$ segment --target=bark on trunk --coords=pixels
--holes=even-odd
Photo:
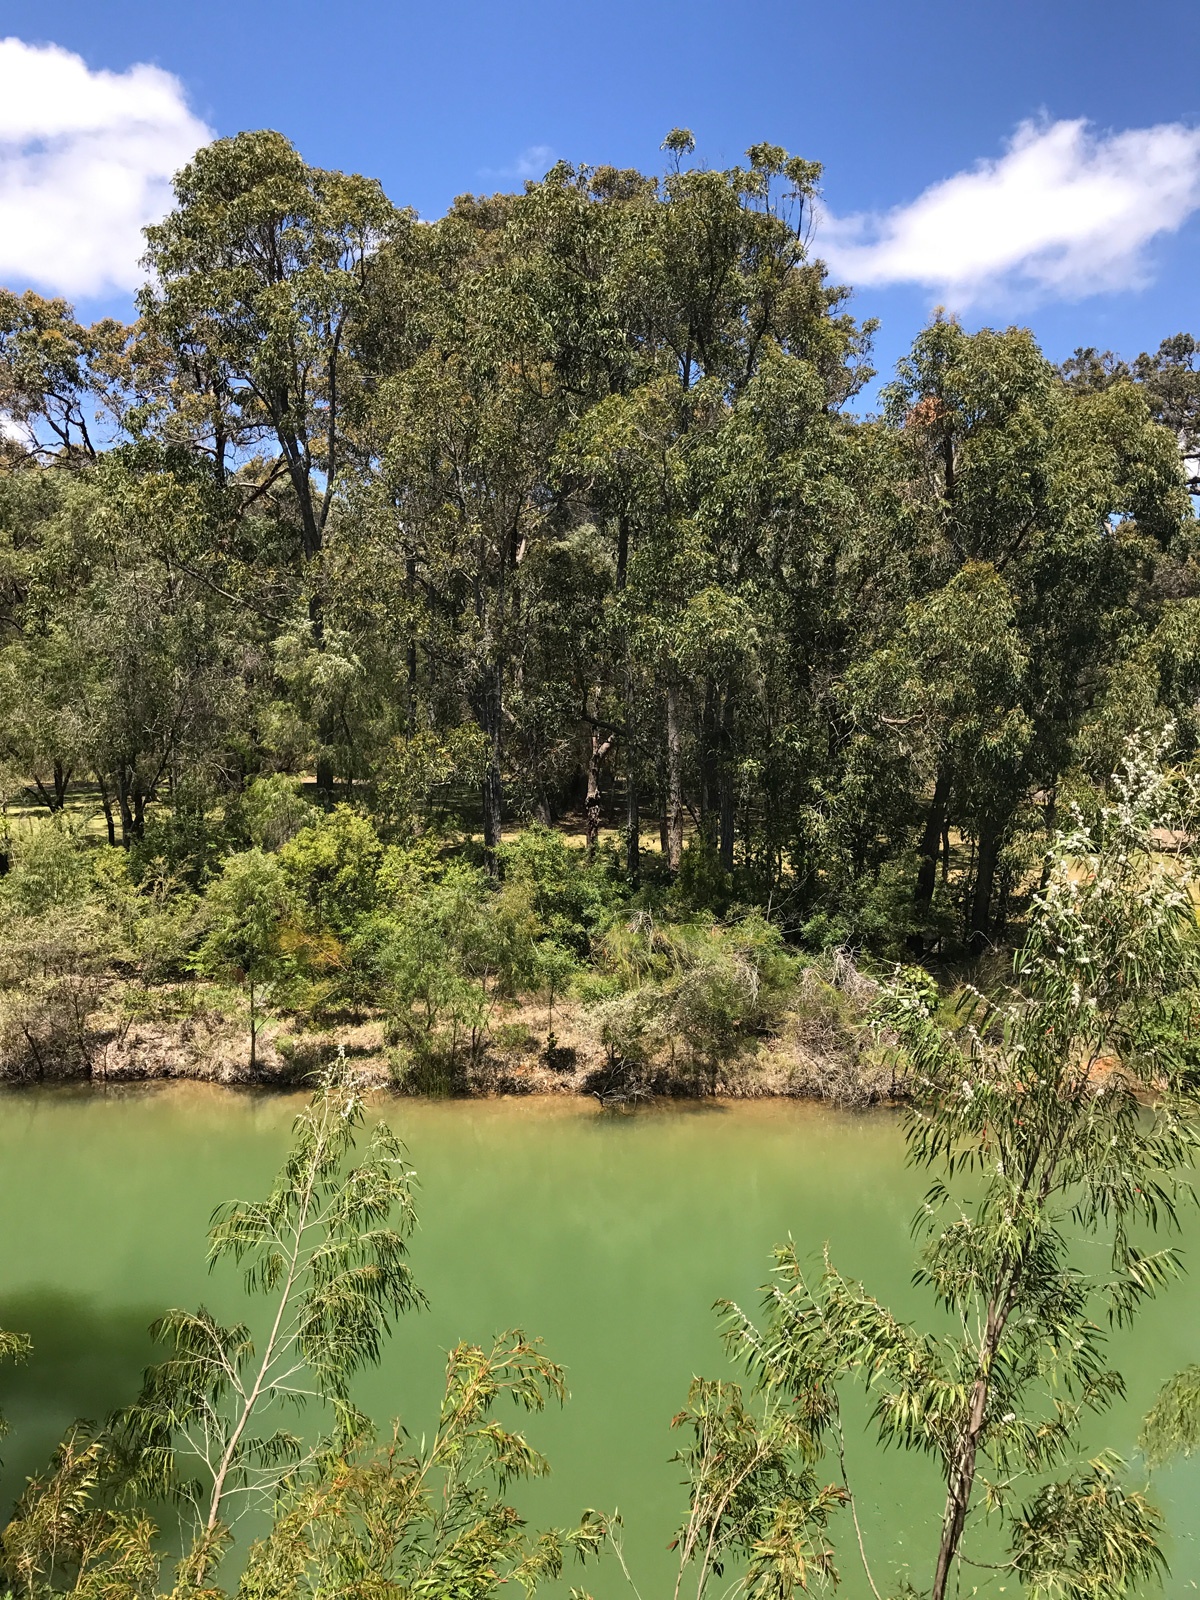
[[[972,954],[979,954],[989,943],[993,925],[992,904],[1001,840],[1001,829],[998,821],[986,818],[981,825],[979,833],[974,884],[969,909],[967,932],[968,948]]]
[[[936,882],[938,859],[944,833],[946,809],[949,800],[951,779],[948,764],[938,767],[934,789],[920,843],[920,863],[916,885],[915,900],[918,907],[925,908],[931,903]]]
[[[144,800],[136,783],[131,781],[129,769],[123,765],[118,767],[116,774],[117,799],[121,823],[121,846],[127,850],[144,836]]]
[[[721,743],[718,773],[719,789],[719,857],[722,868],[731,874],[734,867],[735,822],[735,802],[733,760],[733,709],[731,696],[727,691],[723,698],[721,717]]]
[[[670,685],[667,690],[667,846],[668,865],[673,873],[679,870],[682,855],[684,814],[682,791],[681,751],[681,735],[679,719],[678,687]]]
[[[601,741],[600,732],[593,726],[591,731],[590,750],[587,774],[587,788],[585,802],[585,828],[588,859],[594,857],[598,842],[602,816],[601,779],[603,764],[616,742],[616,736],[611,734]]]

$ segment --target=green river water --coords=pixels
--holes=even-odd
[[[402,1133],[420,1177],[420,1222],[411,1261],[432,1308],[406,1320],[358,1397],[381,1422],[398,1415],[418,1435],[432,1423],[445,1349],[461,1336],[480,1341],[511,1325],[539,1335],[567,1368],[572,1397],[563,1412],[534,1419],[529,1432],[550,1458],[554,1474],[519,1497],[532,1522],[568,1522],[587,1505],[622,1512],[627,1560],[644,1600],[671,1594],[674,1566],[667,1546],[683,1504],[669,1423],[694,1373],[728,1375],[709,1307],[720,1295],[755,1304],[773,1244],[791,1235],[814,1262],[827,1240],[840,1266],[904,1312],[924,1310],[911,1284],[910,1222],[925,1180],[905,1167],[899,1125],[889,1113],[855,1117],[792,1102],[670,1105],[614,1116],[583,1100],[512,1100],[461,1102],[382,1101],[378,1110]],[[36,1351],[27,1366],[0,1372],[0,1405],[14,1427],[3,1447],[5,1505],[74,1416],[98,1417],[131,1395],[150,1352],[145,1326],[165,1305],[206,1303],[226,1315],[239,1305],[235,1276],[207,1278],[202,1263],[206,1223],[216,1202],[263,1193],[286,1146],[296,1100],[242,1095],[202,1085],[163,1085],[134,1090],[13,1092],[0,1097],[0,1325],[30,1332]],[[939,1492],[921,1462],[857,1448],[851,1461],[872,1552],[885,1572],[905,1563],[920,1587],[930,1578]],[[1099,1424],[1096,1442],[1127,1450],[1161,1378],[1200,1354],[1200,1275],[1172,1289],[1115,1348],[1129,1385],[1129,1401]],[[1200,1582],[1200,1462],[1190,1461],[1161,1476],[1154,1488],[1171,1526],[1169,1596],[1193,1593]],[[603,1600],[632,1595],[613,1563],[567,1574]],[[867,1594],[846,1528],[839,1538],[846,1596]]]

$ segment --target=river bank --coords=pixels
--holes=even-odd
[[[216,993],[192,985],[177,1008],[159,1007],[160,1015],[95,1016],[73,1049],[54,1048],[57,1042],[18,1037],[18,1049],[0,1052],[0,1083],[95,1082],[102,1085],[175,1080],[286,1091],[303,1083],[326,1063],[342,1054],[365,1086],[403,1094],[477,1098],[504,1095],[596,1098],[605,1104],[655,1099],[805,1099],[860,1106],[892,1101],[901,1090],[894,1061],[862,1023],[866,981],[853,974],[840,989],[824,984],[768,1033],[733,1040],[723,1059],[714,1060],[670,1037],[629,1056],[614,1048],[591,1008],[569,1002],[508,1004],[474,1045],[416,1051],[392,1040],[383,1017],[354,1015],[315,1026],[277,1019],[256,1025],[253,1051],[247,1017],[219,1004]]]

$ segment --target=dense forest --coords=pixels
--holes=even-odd
[[[1200,450],[1198,345],[1184,334],[1130,363],[1087,349],[1057,369],[1022,328],[973,333],[937,314],[864,416],[872,337],[813,251],[818,167],[764,143],[727,172],[696,165],[690,134],[669,134],[665,175],[560,164],[521,193],[461,198],[435,223],[393,205],[372,180],[311,167],[275,132],[216,141],[176,177],[174,210],[148,233],[137,321],[81,325],[66,302],[6,292],[0,299],[0,720],[7,827],[2,858],[8,1071],[76,1070],[96,1057],[86,1019],[176,997],[199,972],[246,998],[312,1017],[385,1002],[393,1041],[486,1035],[496,997],[577,993],[610,1009],[601,1029],[610,1060],[636,1054],[628,975],[656,981],[676,1037],[763,1032],[796,950],[932,963],[942,972],[1001,948],[1041,880],[1048,839],[1077,805],[1093,813],[1132,731],[1156,729],[1185,763],[1200,740],[1200,549],[1189,496]],[[431,993],[431,952],[452,954]]]

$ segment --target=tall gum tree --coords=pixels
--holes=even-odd
[[[914,588],[936,590],[970,563],[987,563],[1009,587],[1026,667],[1012,710],[1021,709],[1031,725],[1029,739],[1009,746],[1010,759],[995,766],[988,786],[970,795],[947,747],[936,762],[920,836],[917,898],[925,895],[939,843],[952,823],[971,836],[974,858],[964,896],[963,929],[968,948],[978,953],[991,941],[1002,913],[1001,860],[1019,809],[1035,792],[1049,793],[1066,765],[1086,708],[1101,690],[1104,669],[1129,622],[1128,597],[1137,568],[1167,549],[1189,511],[1175,444],[1127,382],[1090,394],[1065,386],[1026,330],[966,332],[956,322],[939,317],[920,335],[885,394],[885,414],[908,461],[907,522]]]
[[[326,630],[320,561],[346,451],[347,418],[362,401],[363,374],[355,359],[355,320],[365,307],[372,267],[381,242],[405,223],[374,180],[308,166],[282,134],[262,130],[215,142],[201,150],[174,180],[175,207],[163,222],[147,230],[146,264],[153,278],[139,299],[146,331],[169,353],[166,399],[174,416],[193,418],[198,443],[211,454],[218,478],[265,444],[275,454],[252,492],[281,480],[289,488],[300,560],[308,577],[308,619],[314,648],[323,650]],[[331,729],[326,716],[318,730],[317,785],[327,803],[332,798]],[[191,411],[178,403],[183,394],[191,395]]]

